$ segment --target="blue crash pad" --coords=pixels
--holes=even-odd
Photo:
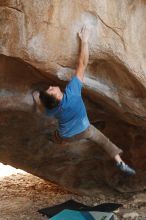
[[[113,213],[102,212],[94,211],[88,212],[90,211],[78,211],[66,209],[62,211],[56,215],[51,218],[48,219],[51,220],[114,220],[114,216]]]

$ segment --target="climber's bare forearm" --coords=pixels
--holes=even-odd
[[[86,69],[88,63],[89,57],[88,41],[89,37],[89,28],[88,30],[86,26],[84,26],[79,34],[79,35],[81,42],[80,55],[79,53],[78,65],[76,71],[76,76],[82,81],[83,81],[85,69]]]
[[[86,69],[88,63],[89,57],[88,43],[86,42],[81,41],[81,48],[79,57],[78,64],[76,72],[77,77],[82,81],[83,81],[85,69]]]

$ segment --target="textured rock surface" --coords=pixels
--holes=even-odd
[[[141,0],[137,1],[129,0],[123,1],[117,0],[105,1],[97,0],[73,0],[75,1],[55,0],[51,1],[45,0],[41,1],[35,0],[26,1],[22,0],[9,0],[0,2],[0,105],[1,109],[0,114],[0,159],[1,161],[26,170],[43,178],[51,180],[76,191],[90,193],[94,193],[99,185],[107,183],[120,191],[135,191],[145,189],[146,173],[146,138],[145,134],[146,126],[146,46],[145,42],[146,36],[146,2]],[[110,139],[124,150],[124,159],[137,169],[137,176],[133,178],[129,178],[124,176],[115,170],[114,165],[107,157],[106,161],[103,152],[99,152],[98,147],[91,143],[83,141],[77,143],[64,146],[53,145],[48,141],[44,131],[46,128],[51,130],[56,128],[56,122],[47,118],[43,115],[34,112],[33,101],[31,95],[31,91],[34,86],[46,86],[55,82],[63,87],[65,84],[64,80],[68,80],[73,73],[76,66],[79,44],[77,33],[81,28],[83,24],[88,24],[91,28],[91,38],[89,43],[90,51],[90,61],[86,73],[84,95],[88,109],[88,113],[91,121],[96,123]]]

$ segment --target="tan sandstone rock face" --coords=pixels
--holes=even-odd
[[[7,0],[0,2],[0,106],[0,161],[28,171],[45,179],[55,182],[72,190],[91,194],[98,191],[98,187],[102,187],[103,183],[107,183],[120,191],[136,191],[145,189],[146,173],[146,64],[146,0],[109,0],[83,0],[29,0]],[[84,24],[90,26],[91,31],[89,43],[90,59],[85,75],[85,84],[83,94],[87,107],[90,120],[100,129],[115,143],[124,150],[123,158],[137,170],[137,175],[133,177],[126,177],[117,171],[113,163],[95,144],[84,141],[63,146],[52,144],[47,138],[45,131],[51,131],[57,126],[55,121],[35,111],[31,93],[32,89],[41,87],[46,88],[51,84],[58,84],[63,88],[75,70],[77,62],[79,49],[79,41],[77,33]]]

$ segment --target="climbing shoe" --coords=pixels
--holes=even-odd
[[[129,175],[135,175],[136,173],[136,171],[128,166],[128,165],[123,162],[119,162],[121,163],[117,163],[117,167],[123,172]]]

